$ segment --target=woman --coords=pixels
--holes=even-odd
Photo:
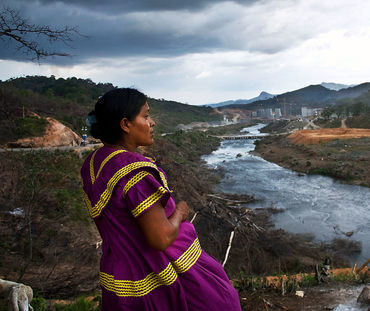
[[[237,292],[231,285],[221,265],[201,249],[194,227],[186,220],[188,216],[188,205],[182,201],[176,204],[168,187],[165,173],[152,160],[137,153],[137,146],[148,146],[153,144],[153,128],[155,124],[149,115],[149,109],[146,96],[135,89],[116,89],[108,92],[97,101],[94,111],[89,114],[92,136],[102,140],[104,146],[91,153],[84,162],[81,171],[85,201],[103,240],[100,270],[100,279],[102,290],[102,310],[153,310],[164,311],[241,310]]]

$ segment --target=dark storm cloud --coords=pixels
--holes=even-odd
[[[68,6],[56,7],[56,5],[42,6],[34,10],[29,2],[20,9],[22,14],[28,19],[30,23],[50,25],[60,28],[64,25],[77,26],[81,35],[73,35],[73,41],[66,45],[60,42],[51,45],[41,38],[35,38],[46,49],[53,51],[61,51],[69,53],[72,57],[54,58],[44,59],[43,62],[54,63],[60,65],[66,64],[83,63],[92,58],[101,57],[152,56],[168,57],[181,55],[194,52],[202,52],[221,48],[217,38],[201,35],[197,33],[177,31],[183,26],[176,25],[177,29],[171,27],[170,23],[183,24],[186,28],[186,21],[175,22],[173,14],[168,18],[161,16],[165,20],[159,21],[153,21],[158,13],[152,13],[147,19],[147,14],[138,13],[138,16],[134,14],[123,14],[112,18],[110,14],[88,13],[83,9],[76,10]],[[20,51],[15,53],[17,44],[8,40],[0,40],[0,59],[22,60],[29,56]]]
[[[206,0],[175,1],[169,0],[158,1],[118,0],[99,1],[95,0],[65,0],[61,1],[47,0],[32,1],[28,0],[2,0],[3,4],[7,5],[19,11],[30,23],[60,27],[65,25],[77,26],[81,36],[74,35],[70,47],[58,42],[52,46],[38,38],[46,49],[67,52],[73,56],[46,59],[42,61],[68,65],[87,62],[92,58],[101,57],[105,58],[134,56],[161,57],[170,57],[194,53],[237,50],[248,50],[254,52],[273,54],[290,46],[297,38],[290,38],[288,43],[284,38],[284,34],[266,40],[259,34],[264,25],[264,11],[260,11],[256,17],[252,14],[244,17],[245,12],[240,8],[246,8],[253,3],[258,2],[253,0],[238,1]],[[16,53],[12,42],[0,40],[0,59],[24,59],[25,55]],[[266,4],[270,1],[262,1]]]
[[[60,42],[50,45],[41,38],[35,38],[47,49],[53,51],[62,51],[71,54],[73,58],[49,58],[42,61],[62,64],[81,63],[91,58],[98,57],[139,56],[145,55],[168,57],[194,52],[200,52],[220,48],[220,42],[214,37],[203,36],[198,33],[180,32],[166,23],[183,23],[183,28],[187,27],[186,21],[175,21],[172,12],[171,22],[162,16],[156,16],[159,12],[152,12],[146,22],[146,14],[141,12],[135,17],[135,13],[117,14],[126,8],[133,10],[149,10],[167,8],[166,2],[159,1],[160,5],[149,2],[131,1],[108,1],[102,6],[101,1],[63,1],[65,2],[49,1],[36,2],[17,0],[5,4],[20,11],[22,15],[32,24],[50,25],[60,28],[64,25],[77,26],[81,36],[75,34],[69,47]],[[19,60],[29,57],[20,51],[16,51],[16,44],[8,40],[0,40],[0,58]],[[169,8],[173,9],[186,7],[180,2],[176,3],[168,0]],[[115,13],[110,13],[91,10],[94,6],[106,9],[110,8]],[[85,8],[76,7],[77,3]],[[207,1],[203,1],[204,6]]]
[[[106,12],[116,12],[119,10],[124,12],[141,11],[169,11],[186,10],[193,11],[202,9],[210,5],[214,5],[218,3],[225,2],[225,0],[107,0],[105,1],[97,0],[41,0],[39,1],[46,4],[61,2],[66,4],[84,7],[88,9],[92,9],[96,8]],[[247,5],[256,2],[261,0],[234,0],[229,2],[235,2],[243,5]]]

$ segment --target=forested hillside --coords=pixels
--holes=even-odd
[[[34,118],[32,113],[36,113],[42,117],[50,116],[62,122],[76,132],[81,134],[81,129],[85,124],[87,113],[92,110],[98,97],[116,87],[109,83],[95,83],[88,79],[66,78],[68,79],[39,76],[28,76],[20,78],[12,79],[0,83],[0,144],[4,144],[10,141],[25,137],[38,135],[43,132],[46,123],[41,119]],[[149,98],[148,100],[154,118],[157,124],[156,130],[157,134],[173,131],[175,126],[180,123],[186,124],[195,121],[203,121],[220,120],[220,116],[213,113],[213,109],[208,107],[197,107],[172,101],[160,100]]]

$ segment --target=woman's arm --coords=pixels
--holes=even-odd
[[[176,208],[173,214],[167,219],[164,209],[160,203],[159,203],[154,206],[149,210],[136,219],[147,240],[150,246],[157,250],[163,251],[166,249],[176,240],[181,222],[186,220],[189,212],[188,207],[186,202],[182,201],[176,204]]]

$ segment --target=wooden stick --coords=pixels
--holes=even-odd
[[[228,247],[226,252],[224,261],[222,265],[224,267],[228,259],[229,253],[231,248],[232,242],[234,235],[234,231],[232,231],[230,235],[230,237]]]
[[[249,203],[248,201],[244,201],[234,200],[228,199],[212,194],[207,194],[207,196],[222,200],[233,203]]]
[[[195,219],[198,213],[197,211],[192,218],[190,222],[190,223],[194,223],[193,222]]]

